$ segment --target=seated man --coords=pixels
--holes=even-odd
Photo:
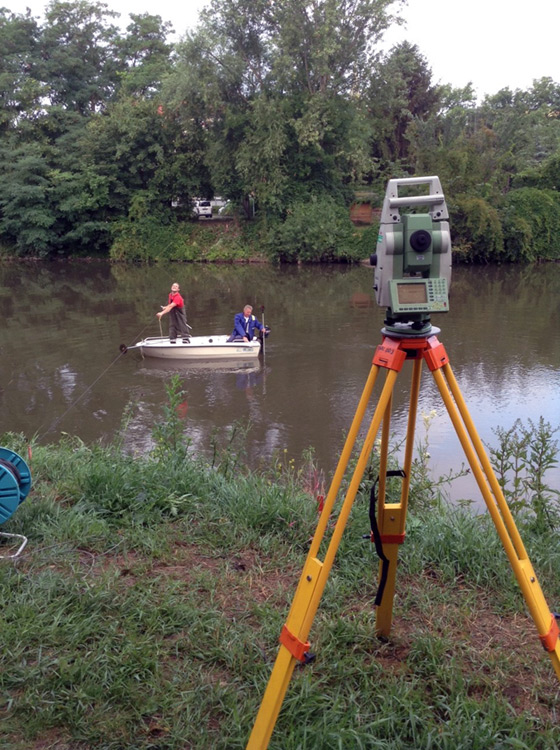
[[[251,313],[253,309],[251,305],[245,305],[243,312],[235,315],[234,322],[234,329],[231,335],[228,339],[228,342],[239,341],[248,342],[253,340],[255,332],[255,328],[266,334],[267,330],[265,326]]]

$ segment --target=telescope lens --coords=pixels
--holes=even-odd
[[[421,229],[412,233],[410,237],[410,244],[414,251],[419,252],[424,252],[430,247],[431,243],[431,233],[425,230]]]

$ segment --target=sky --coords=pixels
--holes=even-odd
[[[560,26],[560,0],[541,0],[532,5],[513,0],[446,0],[436,3],[425,0],[408,0],[408,6],[401,12],[407,24],[402,28],[391,30],[386,36],[386,48],[406,39],[417,45],[432,70],[434,83],[449,83],[456,87],[463,87],[471,81],[479,100],[486,94],[495,94],[503,87],[528,89],[535,79],[547,76],[560,84],[560,59],[558,38]],[[104,0],[110,8],[121,14],[121,23],[125,28],[129,12],[159,14],[164,21],[171,21],[178,39],[188,29],[196,25],[199,13],[210,5],[210,0],[133,0]],[[47,4],[46,0],[1,0],[0,4],[17,13],[23,13],[28,6],[34,16],[40,16]]]

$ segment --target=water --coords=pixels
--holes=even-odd
[[[181,412],[196,451],[209,452],[212,432],[222,432],[238,421],[252,423],[245,447],[251,461],[299,460],[303,451],[312,445],[319,467],[330,477],[334,469],[381,336],[384,312],[375,305],[371,289],[373,272],[369,267],[314,266],[273,268],[266,266],[159,265],[152,267],[113,266],[104,262],[0,264],[0,382],[1,432],[14,431],[37,436],[43,442],[55,442],[63,432],[77,435],[87,443],[110,440],[119,428],[126,404],[135,403],[135,416],[127,431],[127,444],[135,452],[149,449],[152,429],[160,418],[169,374],[179,371],[186,396]],[[533,267],[454,269],[449,313],[433,318],[482,441],[496,445],[495,427],[509,428],[517,418],[536,421],[542,416],[555,427],[560,426],[560,264]],[[155,316],[175,279],[186,294],[188,318],[195,335],[230,333],[234,314],[248,301],[271,328],[263,361],[248,366],[168,364],[141,358],[138,352],[118,353],[121,342],[130,345],[146,335],[159,335],[159,324]],[[419,404],[421,414],[436,411],[427,433],[434,475],[458,469],[466,461],[430,373],[424,368]],[[409,365],[400,373],[395,390],[392,430],[402,437],[408,409]],[[474,480],[470,476],[453,483],[451,497],[480,498]],[[549,484],[560,490],[560,469],[546,475]],[[417,440],[425,437],[422,419],[418,420]]]

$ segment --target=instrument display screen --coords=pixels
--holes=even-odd
[[[392,313],[414,313],[447,312],[449,308],[447,286],[447,282],[444,277],[437,278],[407,279],[390,279],[389,285]]]
[[[425,284],[418,284],[402,283],[402,282],[397,285],[398,300],[400,304],[418,304],[427,303],[427,289]]]

